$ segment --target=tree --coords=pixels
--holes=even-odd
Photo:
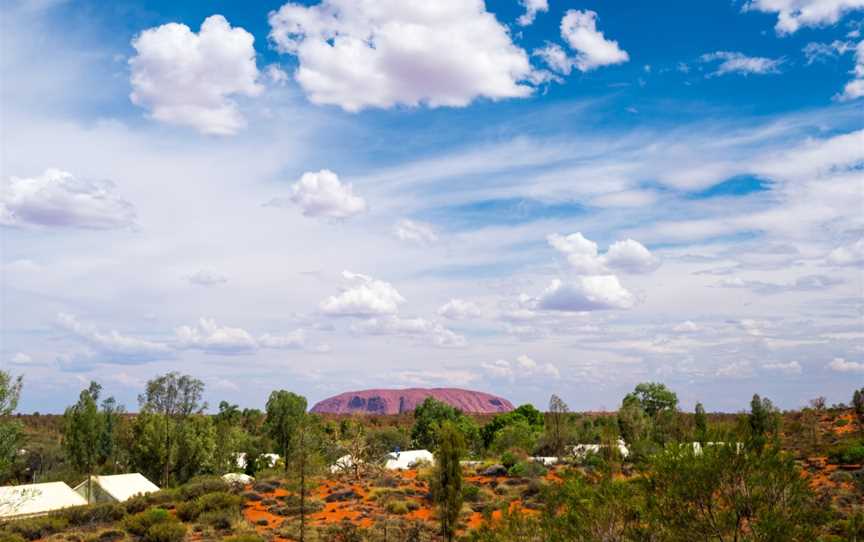
[[[435,450],[438,445],[438,438],[437,434],[444,422],[449,421],[461,432],[466,443],[470,448],[472,452],[477,452],[481,446],[480,429],[473,419],[465,415],[462,411],[429,396],[414,411],[415,422],[411,433],[413,444],[418,447]],[[543,415],[538,412],[541,420]]]
[[[140,407],[142,412],[155,414],[160,418],[164,428],[162,435],[164,442],[161,459],[162,467],[162,482],[165,486],[169,485],[172,466],[172,451],[175,447],[177,434],[182,431],[187,418],[193,414],[201,414],[206,408],[206,403],[201,402],[204,386],[203,382],[188,375],[181,375],[176,372],[171,372],[151,380],[147,384],[145,393],[139,396]]]
[[[350,424],[341,432],[342,436],[338,445],[350,456],[350,470],[353,471],[354,477],[358,482],[361,478],[362,471],[371,463],[371,448],[368,441],[365,428],[363,424],[352,420]]]
[[[288,454],[284,455],[286,470],[293,470],[297,475],[297,483],[300,500],[300,542],[305,541],[306,509],[307,494],[310,488],[309,478],[322,469],[322,453],[324,445],[323,432],[319,417],[305,411],[306,398],[292,394],[295,398],[291,398],[291,402],[296,402],[296,398],[302,399],[303,409],[293,420],[292,430],[289,436],[290,442],[286,449]]]
[[[21,425],[9,419],[17,407],[22,387],[23,376],[14,377],[5,371],[0,371],[0,474],[0,478],[9,471],[17,452],[21,436]]]
[[[88,388],[80,392],[78,402],[65,410],[64,417],[63,444],[67,456],[78,471],[87,474],[87,501],[92,502],[92,475],[98,460],[103,430],[103,423],[98,410],[97,403],[102,386],[95,382],[91,382]]]
[[[853,394],[852,403],[853,411],[857,419],[862,432],[864,432],[864,386],[859,390],[855,390]]]
[[[702,444],[704,444],[707,440],[708,427],[707,426],[707,416],[704,407],[701,402],[697,402],[695,406],[694,421],[696,440]]]
[[[123,406],[118,404],[114,397],[108,397],[102,401],[101,406],[102,430],[99,439],[98,453],[99,455],[99,463],[104,465],[110,461],[113,467],[117,461],[117,434],[120,429],[122,415],[126,409]]]
[[[545,424],[546,434],[546,440],[551,449],[553,455],[558,456],[562,454],[567,439],[568,419],[569,409],[566,403],[557,395],[553,394],[550,399],[547,420]]]
[[[288,472],[288,457],[293,454],[294,434],[306,413],[307,403],[306,398],[282,389],[271,393],[266,404],[266,423],[267,431],[276,444],[284,460],[284,471]]]
[[[538,433],[525,419],[520,419],[505,426],[496,432],[492,447],[496,452],[501,453],[510,450],[518,450],[530,455],[536,445]]]
[[[632,392],[625,397],[626,402],[628,398],[638,401],[645,412],[649,416],[653,418],[661,411],[673,411],[677,409],[678,401],[677,395],[666,387],[663,383],[639,383]]]
[[[480,432],[483,442],[484,448],[489,448],[492,444],[496,435],[501,429],[510,424],[515,423],[521,420],[529,424],[534,428],[539,430],[544,427],[544,415],[531,404],[524,404],[509,412],[496,415],[491,421],[484,425]]]
[[[778,412],[771,401],[767,398],[760,398],[759,394],[754,394],[751,403],[751,411],[748,418],[752,446],[760,450],[766,441],[768,436],[772,435],[776,436],[779,430],[780,417]]]
[[[652,421],[645,412],[638,400],[628,396],[624,400],[622,405],[619,409],[617,417],[618,427],[621,437],[629,446],[635,457],[641,457],[647,455],[650,447],[650,442],[652,427]]]
[[[465,442],[462,434],[452,422],[446,420],[441,426],[438,434],[439,444],[436,456],[436,464],[431,483],[432,496],[437,505],[441,526],[442,536],[449,542],[453,540],[456,530],[459,514],[461,510],[463,501],[462,486],[462,475],[460,461],[465,452]]]

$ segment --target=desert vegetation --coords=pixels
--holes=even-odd
[[[829,405],[820,397],[798,410],[783,412],[759,394],[739,413],[710,413],[699,403],[692,413],[681,411],[676,393],[660,383],[641,383],[622,399],[617,413],[575,413],[555,394],[544,412],[529,404],[495,416],[474,417],[430,398],[408,416],[321,416],[308,413],[306,398],[286,390],[273,391],[262,412],[222,402],[211,415],[202,399],[204,383],[190,376],[171,373],[152,379],[142,392],[136,414],[130,414],[92,382],[62,416],[13,414],[26,382],[0,371],[0,476],[3,484],[56,481],[78,484],[90,474],[142,472],[163,490],[120,503],[94,504],[0,524],[0,541],[46,540],[89,542],[210,540],[255,541],[452,541],[831,541],[864,540],[864,389],[856,391],[848,404]],[[435,454],[435,464],[420,463],[402,471],[384,469],[384,456],[393,449],[427,448]],[[227,483],[220,475],[237,471],[256,477],[249,485]],[[278,453],[275,464],[264,453]]]

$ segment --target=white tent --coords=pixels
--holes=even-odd
[[[0,518],[5,519],[17,518],[40,515],[65,508],[86,505],[86,500],[63,482],[45,483],[0,487]]]
[[[342,472],[346,472],[354,466],[354,460],[352,455],[348,454],[343,456],[342,456],[335,461],[335,463],[330,466],[330,473],[335,474]]]
[[[227,473],[222,476],[222,479],[230,485],[243,486],[249,485],[255,481],[254,477],[245,474],[239,473]]]
[[[115,475],[92,476],[92,493],[88,502],[123,502],[134,496],[159,491],[160,488],[139,473]],[[88,484],[86,480],[74,488],[74,491],[86,499],[88,495]]]
[[[424,449],[420,450],[413,450],[398,452],[392,452],[386,456],[385,468],[391,470],[404,470],[412,468],[421,462],[434,463],[434,457],[432,453],[427,450]]]
[[[263,458],[266,462],[267,468],[273,468],[281,457],[277,454],[273,453],[264,453],[259,456],[259,460]],[[241,452],[234,455],[236,468],[245,469],[247,464],[246,452]]]

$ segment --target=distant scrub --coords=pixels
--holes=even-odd
[[[834,463],[845,464],[859,464],[864,463],[864,442],[853,442],[837,447],[830,452],[829,455],[830,460]]]
[[[28,540],[34,540],[46,537],[63,530],[68,526],[68,520],[62,517],[53,515],[24,519],[11,522],[5,526],[5,530],[8,534],[22,537]]]

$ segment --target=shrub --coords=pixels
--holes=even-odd
[[[224,510],[214,510],[203,513],[198,517],[199,521],[220,530],[226,530],[231,528],[237,516],[236,511]]]
[[[140,536],[145,536],[151,527],[159,523],[177,522],[177,520],[170,515],[167,510],[159,508],[152,508],[142,512],[126,517],[123,522],[124,529],[129,533]]]
[[[175,521],[173,522],[157,523],[149,528],[144,538],[144,542],[183,542],[186,532],[186,527],[181,523]]]
[[[124,532],[119,530],[114,529],[110,529],[102,532],[95,538],[99,542],[115,542],[124,539],[126,536]]]
[[[508,476],[515,477],[533,477],[540,476],[546,473],[546,468],[537,463],[531,462],[520,461],[508,469]]]
[[[479,499],[480,491],[480,487],[472,484],[467,485],[463,486],[462,491],[464,501],[469,502],[475,502]]]
[[[408,503],[405,501],[399,500],[394,501],[388,501],[385,508],[388,512],[393,514],[400,515],[406,514],[409,512]]]
[[[266,542],[263,538],[257,535],[253,534],[240,534],[223,538],[223,542]]]
[[[844,418],[839,418],[835,420],[834,425],[837,427],[843,427],[849,424],[850,422],[848,419]]]
[[[850,443],[836,448],[828,455],[832,462],[843,464],[854,464],[864,462],[864,443]]]
[[[68,521],[64,518],[59,516],[47,516],[13,521],[6,526],[6,531],[11,535],[18,535],[28,540],[34,540],[46,537],[62,530],[68,525]]]
[[[99,523],[111,523],[121,520],[125,514],[125,510],[123,506],[113,503],[105,503],[86,506],[80,506],[65,509],[58,514],[65,518],[70,526],[80,526],[91,525]]]
[[[518,461],[518,458],[512,452],[508,451],[503,453],[501,457],[501,463],[505,468],[509,469],[516,465]]]
[[[177,517],[184,521],[193,521],[204,513],[220,511],[229,514],[236,514],[240,509],[243,499],[239,496],[224,492],[217,492],[202,495],[193,501],[179,504],[177,507]]]
[[[0,542],[26,542],[26,539],[21,536],[17,534],[7,533],[0,533]]]

